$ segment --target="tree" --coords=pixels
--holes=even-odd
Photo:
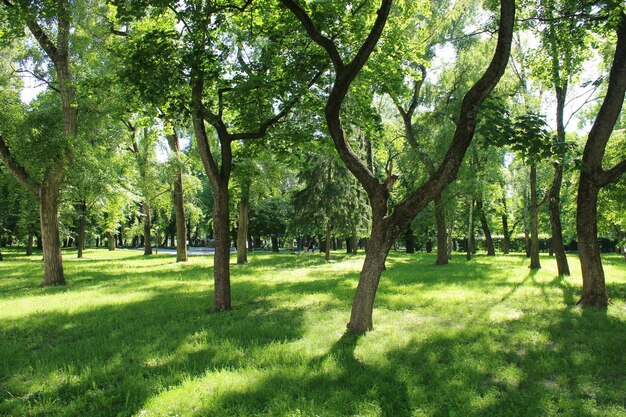
[[[588,14],[592,6],[569,0],[542,0],[538,4],[528,5],[528,20],[540,39],[540,44],[535,57],[530,63],[530,71],[554,90],[556,101],[555,109],[557,142],[566,144],[566,126],[564,115],[569,87],[582,70],[583,63],[587,55],[589,24],[576,17],[580,14]],[[566,154],[557,154],[553,161],[554,175],[547,197],[550,211],[550,220],[552,233],[551,248],[555,254],[559,275],[569,275],[570,273],[564,246],[561,218],[561,192]],[[564,145],[560,150],[564,152],[568,149]]]
[[[293,0],[282,0],[283,4],[296,16],[312,40],[325,50],[332,63],[335,77],[325,107],[325,116],[328,129],[338,153],[348,168],[362,185],[368,195],[372,209],[372,230],[368,244],[367,253],[355,295],[348,330],[359,335],[373,328],[372,315],[375,295],[387,255],[397,237],[403,232],[410,221],[421,210],[455,178],[462,159],[471,141],[476,123],[476,118],[480,105],[496,84],[506,68],[511,44],[515,11],[514,1],[502,1],[498,41],[495,54],[489,67],[483,76],[465,95],[454,136],[445,158],[434,174],[420,187],[399,203],[388,213],[388,199],[396,178],[392,172],[384,181],[380,181],[368,167],[357,157],[346,138],[341,121],[341,109],[351,85],[369,58],[381,36],[391,10],[392,0],[382,0],[375,20],[365,40],[361,43],[352,59],[346,62],[342,56],[335,41],[324,35],[307,11]]]
[[[584,147],[577,200],[576,226],[578,237],[578,244],[583,282],[583,293],[578,303],[584,307],[607,307],[608,301],[604,274],[597,237],[597,207],[599,190],[616,181],[626,170],[626,159],[623,159],[607,169],[603,168],[603,163],[607,145],[622,108],[626,89],[626,15],[622,5],[609,9],[609,24],[614,27],[617,38],[606,94],[597,115]]]
[[[61,0],[54,2],[39,2],[35,4],[28,2],[15,2],[7,0],[3,2],[3,25],[8,25],[14,34],[16,27],[27,27],[46,56],[51,61],[56,78],[55,89],[60,95],[62,107],[62,133],[70,141],[77,136],[78,124],[77,120],[78,110],[75,87],[70,64],[70,46],[72,11],[70,1]],[[44,279],[41,285],[65,285],[62,261],[58,215],[60,187],[64,179],[67,162],[71,155],[71,146],[64,146],[55,160],[47,166],[41,179],[34,178],[15,158],[4,137],[0,134],[0,154],[5,164],[22,185],[36,195],[40,204],[40,219],[44,258]],[[50,16],[54,16],[53,21],[56,25],[53,36],[46,32],[47,22]]]

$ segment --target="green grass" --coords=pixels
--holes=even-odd
[[[26,257],[4,249],[5,261],[0,263],[0,415],[14,416],[446,416],[626,416],[626,262],[618,256],[605,257],[605,267],[612,304],[606,311],[580,309],[574,306],[581,289],[578,260],[570,256],[573,277],[557,279],[555,261],[542,257],[543,270],[530,273],[525,257],[478,257],[468,263],[458,254],[449,266],[435,267],[433,255],[391,254],[379,288],[374,317],[375,330],[358,339],[343,334],[363,256],[347,257],[336,252],[328,264],[317,254],[252,254],[250,265],[232,266],[233,311],[211,314],[211,257],[191,257],[187,264],[178,264],[167,254],[147,258],[135,251],[87,251],[84,260],[74,259],[75,253],[65,253],[66,287],[38,288],[42,277],[40,256]]]

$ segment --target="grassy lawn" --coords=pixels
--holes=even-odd
[[[543,269],[535,273],[528,270],[526,258],[517,256],[479,257],[468,263],[458,254],[447,267],[434,267],[434,255],[391,254],[379,288],[374,318],[375,330],[360,339],[343,335],[363,255],[349,257],[335,252],[332,263],[325,263],[320,254],[252,254],[248,265],[232,267],[233,312],[209,314],[212,286],[211,256],[191,257],[187,264],[176,264],[173,255],[144,257],[140,252],[89,250],[81,261],[71,252],[65,254],[67,288],[38,288],[42,279],[41,256],[26,257],[4,249],[5,261],[0,263],[0,416],[374,416],[626,416],[626,262],[618,256],[605,257],[605,267],[612,304],[607,311],[583,311],[574,305],[580,293],[579,261],[571,256],[572,278],[557,278],[555,261],[542,257]]]

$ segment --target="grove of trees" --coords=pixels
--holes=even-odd
[[[0,246],[23,245],[30,256],[37,245],[43,251],[43,285],[65,285],[61,247],[76,247],[79,259],[87,246],[142,247],[146,257],[162,246],[176,247],[176,262],[188,261],[188,247],[208,246],[214,249],[212,310],[232,309],[230,248],[237,247],[237,265],[249,262],[247,251],[265,249],[298,252],[318,249],[330,261],[331,250],[366,251],[347,329],[357,335],[372,330],[375,296],[391,249],[435,251],[443,272],[448,262],[467,262],[453,254],[464,250],[469,261],[479,249],[489,255],[526,252],[531,270],[541,268],[540,251],[556,257],[559,275],[570,275],[568,253],[578,252],[582,273],[581,307],[605,308],[609,302],[601,259],[602,251],[626,251],[626,116],[622,111],[626,89],[626,7],[621,1],[585,2],[569,0],[434,1],[366,0],[329,2],[293,0],[36,0],[4,0],[0,5]]]

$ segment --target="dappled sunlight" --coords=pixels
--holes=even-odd
[[[508,415],[578,415],[581,409],[592,415],[625,415],[624,355],[626,318],[624,269],[615,264],[607,281],[614,303],[605,311],[583,310],[575,306],[580,277],[556,277],[551,258],[542,259],[543,270],[529,271],[525,257],[477,258],[469,263],[460,259],[444,267],[431,266],[432,256],[391,253],[381,280],[374,311],[374,330],[359,338],[344,335],[363,255],[347,256],[333,254],[335,262],[325,262],[321,256],[259,253],[252,254],[249,264],[232,266],[233,311],[211,314],[212,258],[197,257],[185,264],[176,264],[173,257],[147,259],[140,253],[93,251],[94,262],[81,260],[68,261],[68,287],[38,289],[38,277],[18,275],[21,267],[30,274],[40,266],[18,256],[0,266],[12,270],[12,277],[0,280],[4,296],[0,300],[0,355],[13,358],[0,364],[0,414],[6,410],[25,410],[24,415],[141,415],[145,416],[274,415],[456,416]]]

